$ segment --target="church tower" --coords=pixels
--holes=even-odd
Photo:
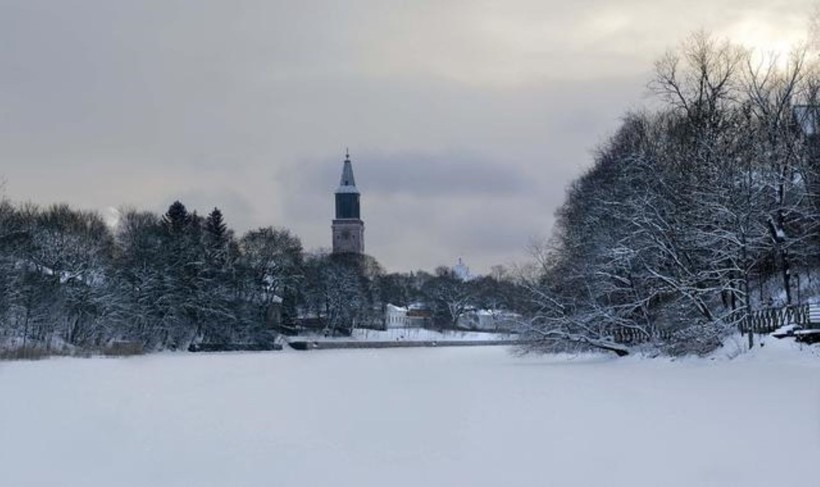
[[[340,183],[335,193],[335,218],[332,223],[332,253],[351,253],[364,254],[364,223],[360,217],[360,194],[356,186],[349,154],[346,152]]]

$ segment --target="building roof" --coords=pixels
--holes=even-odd
[[[356,186],[352,166],[350,159],[349,153],[347,153],[344,162],[342,174],[340,180],[340,184],[335,193],[360,193]]]

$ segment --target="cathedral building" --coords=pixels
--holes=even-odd
[[[364,254],[364,224],[360,216],[360,193],[356,186],[349,154],[346,152],[340,183],[335,193],[335,218],[332,222],[332,253],[349,253]]]

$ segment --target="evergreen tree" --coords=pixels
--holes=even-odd
[[[169,234],[176,235],[182,234],[184,230],[188,227],[191,222],[191,217],[186,208],[181,202],[177,200],[169,206],[168,210],[162,219],[163,224],[166,230]]]
[[[214,242],[224,242],[227,235],[227,226],[224,222],[222,213],[216,206],[207,217],[205,221],[205,231]]]

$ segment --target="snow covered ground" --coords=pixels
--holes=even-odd
[[[820,456],[820,355],[791,349],[788,343],[771,341],[761,349],[731,361],[619,359],[602,356],[515,358],[500,347],[326,351],[241,354],[163,354],[126,359],[56,359],[38,362],[0,363],[0,486],[312,486],[470,486],[652,486],[761,486],[817,487]]]

